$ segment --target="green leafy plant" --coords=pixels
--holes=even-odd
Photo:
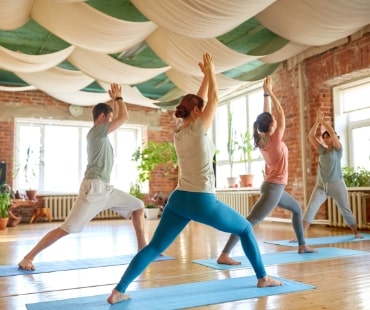
[[[144,195],[141,190],[140,184],[136,183],[135,184],[131,184],[129,190],[129,194],[130,194],[135,197],[141,200],[143,199]]]
[[[0,187],[0,218],[8,218],[9,216],[9,208],[11,204],[11,189],[9,185],[5,184],[1,184]]]
[[[177,155],[173,143],[169,142],[148,142],[141,147],[138,147],[132,156],[132,160],[138,163],[137,169],[139,173],[138,178],[138,182],[143,182],[148,181],[151,177],[152,173],[157,167],[161,167],[163,171],[163,176],[168,176],[170,172],[177,167]]]
[[[365,169],[366,168],[358,167],[343,167],[342,170],[343,178],[345,183],[347,187],[365,187],[370,186],[370,171]]]
[[[145,206],[145,208],[150,209],[158,208],[159,207],[153,204],[149,204]]]

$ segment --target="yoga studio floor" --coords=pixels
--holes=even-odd
[[[346,253],[342,256],[324,257],[319,259],[288,262],[277,259],[265,267],[270,275],[308,285],[310,289],[224,302],[212,302],[213,297],[223,298],[228,286],[227,282],[213,281],[233,278],[254,276],[253,270],[249,267],[227,270],[208,267],[192,261],[216,259],[229,235],[205,226],[192,222],[163,254],[174,259],[153,262],[129,287],[130,291],[177,286],[183,284],[195,285],[199,282],[206,282],[204,286],[212,282],[226,283],[218,291],[211,294],[203,305],[196,307],[175,307],[190,309],[317,309],[353,310],[370,309],[370,240],[354,242],[328,243],[314,246],[322,253],[333,250]],[[0,310],[52,309],[53,301],[96,296],[103,307],[97,308],[89,306],[73,307],[65,306],[65,310],[80,309],[84,310],[101,309],[125,309],[124,305],[118,307],[105,305],[105,299],[119,279],[127,264],[109,266],[103,261],[101,265],[88,268],[78,267],[54,272],[50,270],[32,274],[0,275]],[[136,253],[136,240],[130,221],[120,220],[97,220],[90,223],[82,233],[67,236],[48,248],[35,259],[36,268],[47,262],[57,262],[56,266],[63,265],[66,261],[89,262],[91,258],[97,261]],[[15,271],[17,263],[43,235],[59,223],[42,223],[26,224],[0,231],[0,267],[14,265]],[[262,222],[254,228],[261,251],[264,255],[293,251],[295,256],[296,247],[278,245],[265,242],[292,238],[291,224],[268,222]],[[351,232],[347,229],[328,228],[322,225],[312,225],[307,237],[314,238],[347,235]],[[157,220],[146,220],[146,231],[149,240],[158,222]],[[158,298],[154,292],[150,298],[153,305],[160,305],[164,297]],[[240,244],[231,252],[234,257],[243,255]],[[174,298],[183,297],[180,291],[165,298]],[[170,307],[163,306],[155,308],[166,310]],[[192,300],[192,294],[185,298]],[[354,254],[347,256],[348,251]],[[370,231],[362,231],[367,235]],[[33,309],[32,304],[38,304]]]

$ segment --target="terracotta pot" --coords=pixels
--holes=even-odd
[[[35,190],[27,190],[25,191],[27,196],[29,200],[34,201],[32,200],[36,200],[36,195],[37,191]]]
[[[254,176],[253,174],[243,174],[245,175],[240,175],[240,186],[243,187],[251,187],[253,186],[253,182]]]
[[[0,218],[0,230],[2,230],[6,229],[8,222],[8,218]]]

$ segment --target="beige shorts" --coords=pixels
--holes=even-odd
[[[110,209],[116,212],[126,219],[130,218],[134,211],[144,207],[144,203],[135,197],[118,189],[114,189],[113,186],[107,184],[97,179],[84,179],[81,184],[79,194],[75,202],[66,219],[60,227],[65,231],[69,233],[76,233],[82,231],[85,225],[91,221],[99,212]]]

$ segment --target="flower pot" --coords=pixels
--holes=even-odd
[[[26,190],[25,193],[26,191],[26,195],[28,199],[32,201],[36,200],[36,196],[37,192],[36,190]]]
[[[234,188],[238,186],[237,181],[237,177],[228,177],[227,180],[229,189],[230,188]]]
[[[158,217],[160,209],[158,208],[144,208],[145,217],[149,220],[158,219]]]
[[[243,187],[251,187],[253,186],[253,182],[254,176],[253,174],[244,174],[239,176],[240,178],[240,186]]]
[[[0,218],[0,230],[2,230],[6,229],[8,222],[8,218]]]

